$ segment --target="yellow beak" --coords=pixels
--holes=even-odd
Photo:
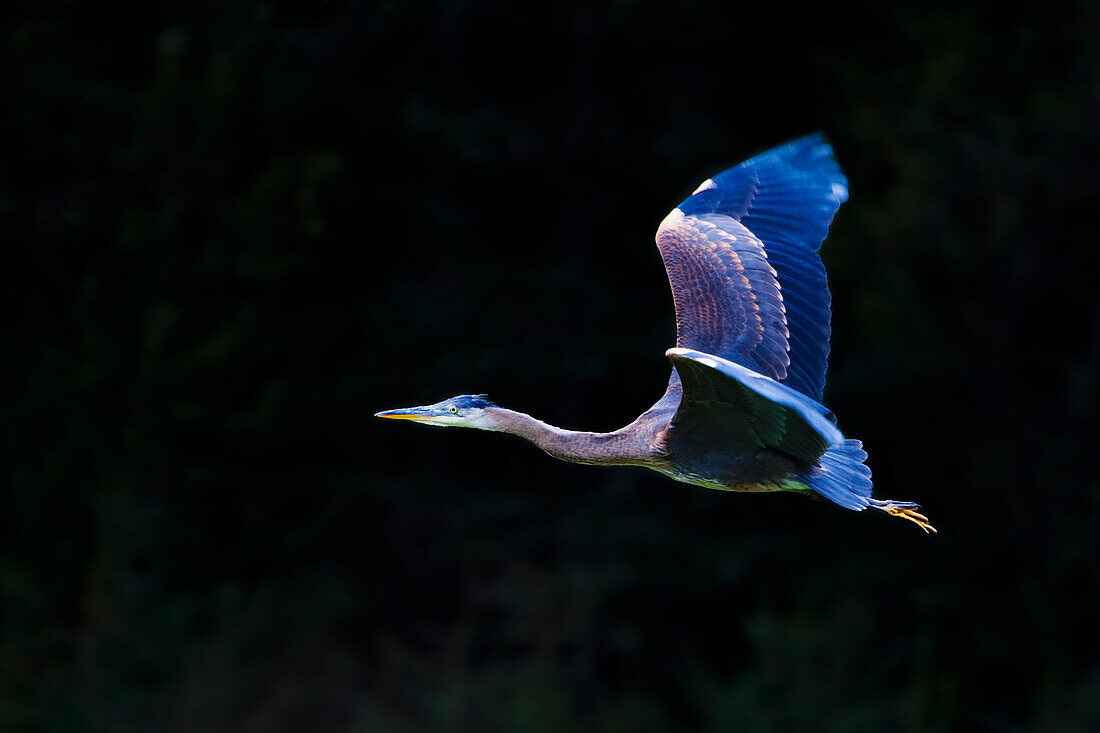
[[[431,417],[423,411],[422,408],[403,408],[376,413],[375,417],[387,419],[419,421]]]

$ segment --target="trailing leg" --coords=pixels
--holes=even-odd
[[[871,498],[869,502],[869,506],[891,515],[912,521],[919,526],[927,533],[937,533],[936,529],[931,525],[926,517],[919,513],[920,506],[916,503],[887,500],[880,500]]]

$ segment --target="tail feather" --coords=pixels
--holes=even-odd
[[[860,512],[871,504],[872,481],[870,468],[863,464],[868,454],[863,450],[861,441],[854,439],[847,439],[832,446],[819,460],[820,465],[810,472],[799,477],[801,481],[822,496],[845,508]]]

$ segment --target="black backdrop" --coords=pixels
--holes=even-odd
[[[3,491],[0,501],[0,730],[452,730],[1091,731],[1100,719],[1096,568],[1100,495],[1088,431],[1097,408],[1096,173],[1100,155],[1100,24],[1091,4],[1031,3],[989,11],[946,4],[869,4],[855,12],[626,1],[573,4],[196,2],[172,12],[151,4],[25,3],[2,25],[0,219],[4,242]],[[852,186],[823,251],[834,295],[833,355],[826,398],[847,433],[866,441],[879,495],[921,501],[941,534],[795,496],[735,496],[677,484],[641,470],[562,465],[509,437],[436,430],[372,420],[373,411],[477,392],[565,427],[609,430],[628,422],[663,390],[673,332],[671,296],[651,237],[660,219],[706,176],[770,146],[818,129],[831,139]]]

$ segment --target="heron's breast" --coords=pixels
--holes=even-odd
[[[733,477],[719,477],[687,471],[679,471],[669,468],[656,469],[673,479],[681,482],[712,489],[725,491],[751,493],[780,491],[784,490],[781,480],[749,480]]]
[[[741,454],[737,453],[715,453],[709,452],[690,455],[672,455],[666,467],[662,472],[679,481],[721,490],[743,492],[766,492],[782,490],[781,483],[793,475],[797,467],[786,457],[769,450],[763,449]]]

